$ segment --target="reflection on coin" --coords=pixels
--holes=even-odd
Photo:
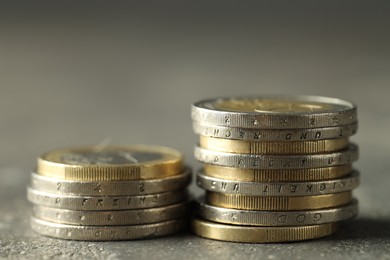
[[[231,181],[223,179],[206,176],[200,171],[197,175],[197,185],[205,190],[215,192],[227,194],[234,194],[254,196],[311,196],[316,195],[338,193],[352,190],[358,187],[359,183],[359,173],[356,171],[344,178],[324,181],[308,182],[275,182],[271,183],[253,182],[247,182]]]
[[[334,98],[310,96],[260,96],[262,97],[222,98],[202,101],[195,103],[192,107],[192,118],[194,121],[209,125],[259,129],[298,129],[328,127],[335,127],[343,125],[348,125],[356,122],[356,106],[350,102]]]
[[[208,164],[204,164],[204,174],[208,176],[213,177],[236,181],[272,182],[305,181],[317,181],[341,178],[351,173],[352,169],[351,164],[330,167],[299,169],[287,169],[283,170],[273,169],[244,169],[233,167],[227,167]]]
[[[138,209],[158,207],[166,206],[184,201],[188,199],[188,194],[186,189],[175,190],[175,191],[149,195],[127,196],[90,196],[68,195],[64,195],[39,191],[34,189],[28,188],[27,192],[28,200],[35,204],[48,207],[75,210],[91,210],[95,211],[100,210],[121,210]]]
[[[330,235],[337,230],[337,223],[330,223],[326,224],[305,226],[287,227],[264,227],[244,226],[221,224],[196,218],[191,221],[192,229],[194,233],[202,237],[218,240],[235,242],[256,243],[272,243],[279,242],[298,241],[318,238]]]
[[[45,176],[62,179],[69,180],[100,181],[127,180],[152,179],[175,175],[181,173],[183,158],[181,153],[175,150],[164,147],[141,145],[135,145],[131,146],[107,146],[103,147],[97,146],[80,147],[56,150],[44,154],[38,158],[37,173]]]
[[[179,219],[158,223],[141,225],[119,226],[81,226],[61,224],[45,221],[33,217],[31,220],[31,228],[38,233],[51,237],[72,240],[106,241],[123,240],[146,239],[169,235],[180,232],[187,227],[188,220],[184,219]]]
[[[237,209],[252,210],[272,210],[276,211],[295,210],[308,210],[328,208],[341,206],[350,203],[352,199],[352,193],[350,192],[312,196],[292,197],[275,197],[253,196],[231,194],[227,194],[212,192],[206,192],[206,203],[214,206]]]
[[[119,210],[115,211],[78,211],[46,207],[34,205],[33,209],[33,213],[35,217],[43,220],[63,224],[90,226],[106,226],[129,225],[135,225],[155,223],[166,221],[174,219],[185,218],[187,207],[187,203],[181,203],[162,207],[146,209]]]
[[[76,181],[72,181],[52,178],[32,173],[31,187],[38,190],[52,193],[83,196],[123,196],[130,195],[153,194],[185,188],[191,182],[191,174],[188,167],[182,174],[159,179],[155,179],[135,181],[112,181],[108,182]]]
[[[207,220],[215,222],[238,225],[270,226],[292,226],[311,225],[328,223],[341,221],[353,218],[358,214],[357,200],[353,200],[350,204],[341,207],[326,209],[303,211],[259,211],[241,210],[218,207],[206,204],[202,201],[196,201],[194,212],[200,217]]]

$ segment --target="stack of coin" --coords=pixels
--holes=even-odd
[[[186,226],[188,196],[186,188],[191,180],[191,174],[189,169],[183,166],[183,157],[178,151],[163,147],[140,145],[132,146],[103,146],[79,147],[52,151],[42,155],[38,159],[36,172],[31,175],[31,185],[28,189],[28,199],[34,204],[31,225],[34,230],[41,234],[58,238],[76,240],[127,240],[148,238],[172,234],[183,230]]]
[[[357,215],[357,201],[352,198],[351,191],[359,185],[359,173],[350,165],[358,159],[358,147],[349,142],[349,137],[357,131],[356,106],[349,102],[334,98],[311,96],[261,96],[259,97],[222,98],[197,102],[192,107],[193,130],[200,135],[200,143],[195,149],[195,158],[204,163],[204,167],[197,173],[197,185],[206,190],[205,196],[196,202],[195,217],[192,221],[192,229],[199,236],[218,240],[259,243],[307,240],[327,236],[335,232],[339,222],[350,219]]]

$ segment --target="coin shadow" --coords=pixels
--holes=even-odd
[[[390,241],[390,218],[388,219],[381,218],[379,219],[363,218],[359,218],[354,220],[343,223],[342,224],[339,231],[332,236],[325,239],[330,240],[358,240],[367,239],[371,240],[378,239],[384,240],[383,239]]]

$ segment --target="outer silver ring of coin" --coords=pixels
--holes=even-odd
[[[197,175],[197,185],[205,190],[219,193],[232,194],[236,194],[252,196],[310,196],[328,194],[338,193],[352,190],[358,187],[359,183],[359,174],[356,170],[350,175],[346,177],[338,179],[324,181],[306,182],[272,182],[268,183],[256,182],[245,182],[226,180],[218,178],[205,176],[203,170],[200,170]]]
[[[72,181],[59,179],[43,176],[33,173],[31,175],[31,188],[51,193],[84,196],[124,196],[162,193],[183,188],[190,184],[191,178],[191,173],[188,167],[183,173],[183,174],[171,176],[159,179],[128,181],[107,181],[103,182],[87,181]]]
[[[75,210],[117,210],[140,209],[158,207],[166,206],[184,201],[189,198],[188,193],[186,189],[182,189],[168,192],[149,195],[127,196],[88,196],[66,195],[44,192],[30,188],[27,188],[27,194],[28,200],[34,204],[48,207]]]
[[[231,127],[205,125],[198,122],[193,122],[193,129],[196,134],[210,137],[227,139],[232,140],[255,141],[312,141],[347,138],[355,134],[358,127],[357,123],[335,127],[330,127],[306,129],[274,129],[270,130],[264,129],[235,128]]]
[[[156,223],[162,222],[175,219],[184,218],[187,210],[187,203],[180,203],[163,207],[144,209],[125,210],[109,211],[77,211],[47,207],[35,205],[33,208],[33,214],[36,218],[51,222],[74,225],[93,226],[106,226],[129,225],[136,225]]]
[[[192,105],[192,120],[199,122],[204,122],[209,125],[213,125],[262,129],[281,129],[314,128],[347,125],[356,122],[356,106],[350,102],[335,98],[322,97],[316,96],[262,96],[258,97],[237,97],[221,98],[201,101]],[[305,102],[316,102],[333,106],[331,110],[307,112],[269,112],[265,111],[259,112],[236,112],[219,109],[215,106],[220,102],[229,101],[237,101],[254,100],[252,99],[276,100],[274,101],[289,100]]]
[[[188,226],[188,220],[180,219],[151,224],[124,226],[82,226],[68,225],[49,222],[32,217],[31,220],[31,226],[34,231],[43,235],[58,238],[72,240],[101,241],[127,240],[142,239],[148,239],[173,234],[181,231]]]
[[[260,155],[242,154],[228,153],[210,150],[196,146],[194,150],[194,157],[199,161],[208,164],[210,164],[231,167],[254,169],[291,169],[314,168],[328,167],[340,165],[350,164],[358,159],[358,147],[351,143],[347,149],[342,151],[330,153],[309,155]]]
[[[204,203],[203,200],[199,200],[195,203],[195,207],[194,211],[198,216],[210,221],[229,224],[240,225],[263,226],[289,226],[312,225],[329,223],[347,220],[357,216],[358,212],[358,203],[355,199],[349,204],[342,207],[317,210],[303,211],[255,211],[231,209],[212,206]]]
[[[236,97],[220,98],[200,101],[192,104],[192,120],[210,125],[248,128],[263,129],[296,129],[309,128],[332,127],[351,124],[357,122],[356,113],[356,106],[352,103],[341,99],[316,96],[261,96],[257,97]],[[326,104],[334,107],[333,109],[322,111],[292,112],[268,112],[264,111],[258,112],[235,112],[219,109],[215,106],[220,102],[229,101],[239,101],[252,100],[259,99],[269,100],[273,99],[277,101],[284,100],[289,100],[305,102],[316,102],[320,104]]]

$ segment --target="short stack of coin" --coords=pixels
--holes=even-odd
[[[197,235],[212,239],[237,242],[259,243],[297,241],[319,238],[330,235],[336,231],[339,222],[355,217],[358,212],[357,202],[350,193],[359,185],[359,173],[352,168],[352,163],[358,159],[358,147],[348,141],[357,129],[356,105],[341,99],[312,96],[262,96],[257,97],[222,98],[197,102],[192,107],[193,129],[200,137],[199,146],[195,146],[195,158],[204,163],[204,167],[197,173],[197,185],[206,190],[205,198],[199,199],[195,205],[195,217],[192,221],[192,229]]]
[[[31,175],[31,185],[28,189],[28,199],[34,204],[31,225],[34,230],[41,234],[62,239],[103,241],[108,240],[123,240],[142,239],[167,235],[179,232],[186,227],[188,196],[186,189],[191,180],[191,173],[189,169],[183,166],[183,156],[177,151],[169,148],[143,145],[131,146],[100,146],[80,147],[51,151],[39,157],[36,172]]]

